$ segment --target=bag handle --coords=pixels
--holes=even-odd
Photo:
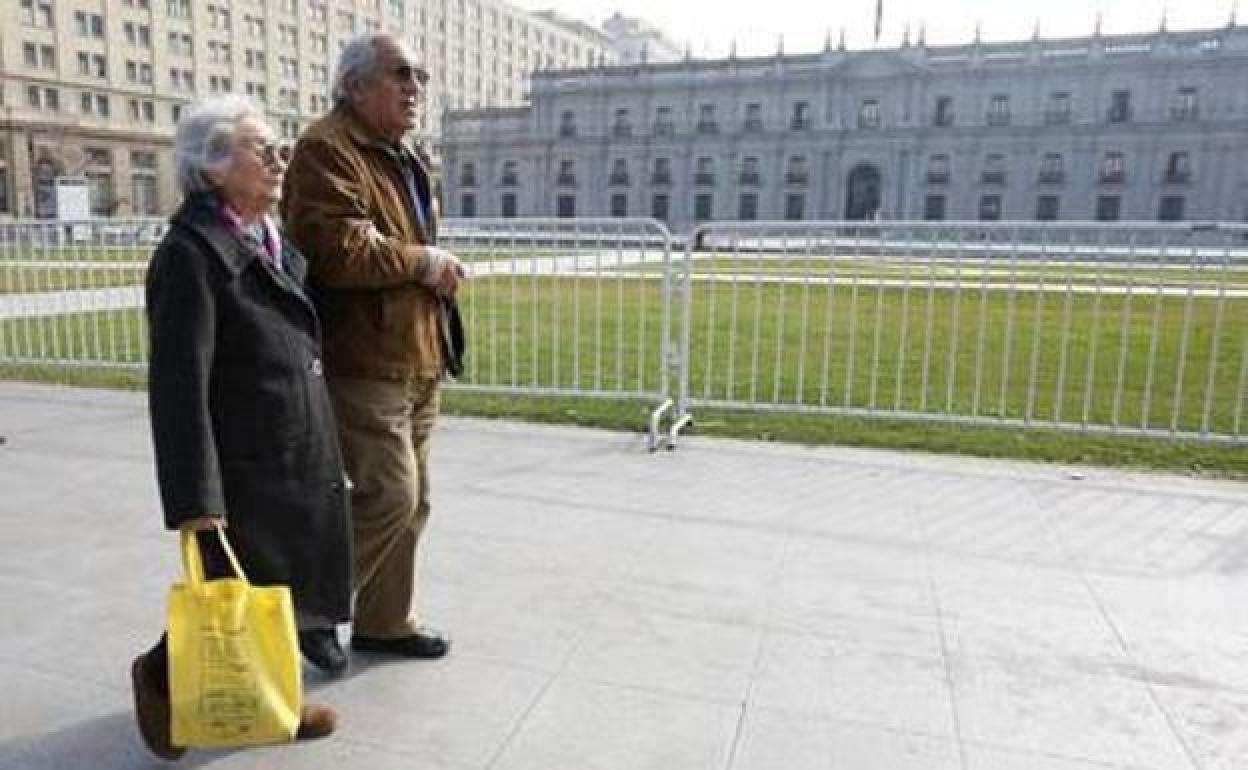
[[[201,554],[195,532],[190,530],[182,530],[180,534],[184,572],[188,585],[201,585],[206,582]],[[228,541],[220,524],[215,524],[214,529],[223,550],[229,561],[235,576],[245,583],[250,583]]]

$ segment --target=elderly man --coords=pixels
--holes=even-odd
[[[400,42],[389,35],[369,35],[351,41],[341,52],[333,85],[334,109],[307,129],[293,151],[281,208],[292,241],[308,256],[312,284],[324,319],[326,370],[352,490],[356,603],[351,648],[411,658],[439,658],[449,651],[449,640],[418,623],[416,559],[421,534],[430,513],[428,460],[432,427],[439,408],[439,380],[447,370],[457,371],[459,357],[450,331],[459,321],[452,301],[465,272],[455,256],[435,246],[436,214],[429,174],[420,156],[402,141],[417,119],[427,76]]]

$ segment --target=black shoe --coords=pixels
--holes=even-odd
[[[450,640],[435,631],[423,630],[412,635],[394,638],[380,638],[357,635],[352,635],[351,648],[356,651],[388,654],[403,657],[423,659],[434,659],[444,657],[450,650]]]
[[[332,629],[318,629],[299,632],[299,647],[304,657],[313,665],[327,674],[334,675],[338,674],[345,670],[348,664],[348,659],[338,640],[336,632]]]

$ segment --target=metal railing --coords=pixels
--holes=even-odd
[[[675,403],[670,396],[673,279],[672,236],[660,222],[642,219],[465,219],[444,221],[438,242],[470,263],[473,279],[459,300],[468,336],[467,367],[454,388],[511,394],[643,400],[658,403],[649,420],[651,447],[657,446],[660,421]]]
[[[708,223],[689,234],[683,253],[673,254],[671,235],[660,222],[637,219],[467,219],[444,221],[443,244],[469,261],[475,278],[461,297],[470,353],[457,389],[505,394],[648,401],[652,447],[666,417],[669,446],[700,408],[850,415],[1248,443],[1248,227],[1233,225],[846,222]],[[149,254],[166,229],[160,219],[74,223],[23,222],[0,225],[0,363],[140,368],[147,362],[142,287]]]
[[[798,413],[820,413],[1242,442],[1248,440],[1244,416],[1248,374],[1248,228],[1232,225],[1188,226],[1009,223],[826,223],[712,223],[694,230],[684,262],[678,401],[672,441],[698,407]]]

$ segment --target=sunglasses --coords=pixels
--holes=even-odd
[[[429,80],[429,73],[422,68],[409,64],[404,64],[394,68],[391,74],[398,80],[403,83],[415,83],[422,86],[426,85]]]
[[[249,143],[249,148],[256,157],[267,165],[274,165],[286,162],[289,148],[284,141],[270,139],[268,140],[256,140]]]

